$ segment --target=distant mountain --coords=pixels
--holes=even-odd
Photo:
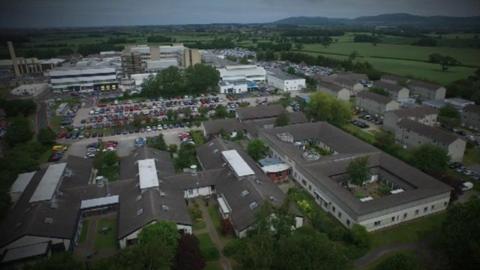
[[[421,16],[404,13],[395,13],[393,14],[383,14],[375,16],[364,16],[353,19],[339,18],[315,17],[290,17],[273,22],[272,24],[283,25],[319,25],[317,26],[328,25],[377,26],[400,26],[405,25],[430,28],[431,27],[460,28],[467,28],[480,27],[480,16],[464,17],[434,16]]]

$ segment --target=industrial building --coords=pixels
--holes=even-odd
[[[450,202],[451,188],[417,169],[391,156],[347,133],[325,122],[315,122],[260,130],[259,137],[269,146],[272,153],[272,157],[280,160],[291,167],[293,179],[303,188],[314,197],[319,206],[333,216],[345,226],[351,228],[355,223],[364,226],[367,231],[374,231],[445,210]],[[351,161],[362,157],[366,158],[368,162],[369,176],[364,185],[359,186],[351,183],[347,172],[347,168]],[[321,154],[312,149],[322,148]]]
[[[303,78],[290,74],[284,72],[279,70],[275,70],[267,73],[267,80],[268,84],[284,92],[297,91],[302,90],[306,88],[306,82],[305,78]]]
[[[101,91],[116,90],[118,87],[118,77],[117,68],[106,65],[92,65],[80,66],[77,65],[73,66],[69,66],[59,67],[49,71],[48,74],[49,85],[53,92],[67,92],[71,91],[86,92]]]
[[[232,65],[230,66],[226,66],[221,68],[217,68],[220,74],[221,79],[224,81],[231,81],[244,80],[258,82],[265,81],[267,76],[266,70],[262,67],[255,65]]]

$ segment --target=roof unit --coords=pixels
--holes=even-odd
[[[81,204],[80,209],[82,210],[92,208],[104,207],[110,205],[119,203],[119,198],[118,194],[113,196],[101,197],[92,199],[84,200],[81,201]]]
[[[67,163],[60,163],[54,164],[49,166],[42,178],[35,191],[30,199],[29,203],[43,201],[52,199],[62,178],[64,172],[66,167]]]
[[[366,202],[371,201],[374,199],[370,196],[362,198],[360,198],[361,203],[362,202]]]
[[[253,170],[251,168],[239,154],[236,150],[229,150],[225,151],[221,151],[224,158],[228,163],[238,177],[253,175],[255,174]]]
[[[140,189],[144,189],[153,187],[157,187],[159,186],[159,182],[156,168],[155,161],[154,159],[146,159],[144,160],[139,160],[138,163],[139,177]]]

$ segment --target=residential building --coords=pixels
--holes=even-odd
[[[450,157],[451,161],[462,162],[466,146],[466,142],[454,134],[438,128],[426,125],[410,119],[402,119],[397,124],[397,128],[395,131],[395,140],[407,147],[417,147],[426,144],[432,144],[442,148],[447,152]]]
[[[351,95],[356,95],[361,91],[362,91],[366,88],[365,86],[368,79],[366,75],[362,74],[352,73],[338,73],[340,74],[335,74],[330,76],[324,77],[321,78],[321,80],[335,84],[341,87],[347,88],[351,93]]]
[[[416,121],[425,125],[434,126],[438,124],[437,120],[438,116],[438,110],[432,107],[426,106],[419,106],[417,107],[402,108],[398,110],[388,112],[384,114],[383,128],[388,131],[395,132],[397,125],[400,120],[407,119],[411,120]]]
[[[222,68],[217,68],[220,74],[221,79],[224,81],[228,81],[245,80],[257,82],[266,80],[266,70],[262,67],[254,65],[233,65],[229,66],[226,66]]]
[[[344,87],[331,83],[322,81],[318,81],[317,84],[317,90],[323,93],[326,93],[333,96],[339,100],[348,101],[350,100],[351,91]]]
[[[363,110],[376,115],[383,115],[389,111],[398,110],[400,106],[398,102],[394,100],[389,97],[379,94],[367,91],[363,91],[358,94],[355,99],[355,105]]]
[[[460,112],[462,112],[466,107],[471,105],[475,105],[475,102],[468,100],[460,98],[447,98],[446,100],[445,98],[445,103],[448,104],[456,109]]]
[[[421,100],[441,100],[445,99],[446,93],[446,88],[440,85],[432,83],[416,80],[410,80],[407,85],[411,92],[411,95],[417,97]]]
[[[254,107],[250,107],[238,108],[236,112],[236,117],[240,122],[247,121],[262,120],[272,118],[276,118],[283,113],[287,113],[285,109],[282,105],[274,104],[276,105],[259,105]]]
[[[463,126],[470,129],[476,130],[480,130],[480,106],[478,105],[467,105],[463,110],[461,116],[462,127]]]
[[[389,94],[392,99],[399,101],[405,100],[409,98],[410,90],[402,85],[389,83],[381,81],[378,81],[373,84],[373,86],[384,90]]]
[[[270,148],[273,157],[281,160],[290,166],[293,179],[312,196],[321,208],[332,215],[345,226],[351,228],[355,223],[364,226],[367,231],[374,231],[445,210],[449,204],[451,188],[417,169],[391,156],[347,133],[325,122],[300,124],[261,130],[259,136]],[[351,161],[360,157],[368,158],[369,180],[362,187],[350,183],[347,168]],[[388,190],[380,194],[373,191],[381,186],[388,186]],[[311,150],[312,143],[318,148],[323,149],[322,154]]]
[[[302,90],[306,88],[306,82],[305,78],[303,78],[278,70],[267,73],[267,80],[268,84],[284,92],[297,91]]]

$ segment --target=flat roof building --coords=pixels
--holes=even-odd
[[[266,81],[266,70],[262,67],[255,65],[232,65],[230,66],[226,66],[222,68],[217,68],[220,74],[221,79],[225,81],[245,80],[258,82],[259,81]]]

